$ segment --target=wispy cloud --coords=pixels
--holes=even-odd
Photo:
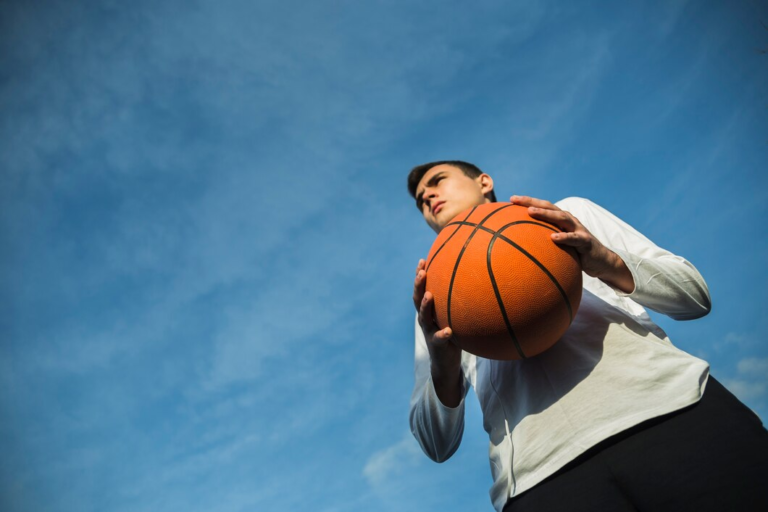
[[[725,385],[738,397],[742,400],[747,402],[764,398],[768,387],[768,382],[758,382],[739,379],[725,379]]]
[[[540,103],[533,105],[520,105],[522,111],[514,114],[522,114],[525,124],[521,124],[514,132],[517,136],[536,141],[545,139],[551,141],[567,134],[587,111],[596,93],[599,80],[611,58],[612,37],[611,33],[600,33],[593,35],[585,35],[574,41],[570,41],[567,49],[559,47],[550,49],[558,65],[548,67],[544,74],[543,84],[550,90],[537,90],[535,95]]]
[[[616,20],[546,2],[420,3],[323,3],[229,0],[217,2],[114,3],[4,2],[1,8],[0,148],[4,186],[0,187],[1,296],[0,393],[0,444],[9,463],[0,472],[0,498],[13,497],[15,509],[100,510],[122,498],[124,510],[286,510],[304,506],[296,481],[326,510],[478,509],[487,505],[487,442],[481,428],[466,433],[465,451],[432,469],[409,434],[394,442],[386,434],[404,425],[412,350],[409,253],[427,248],[432,238],[404,193],[404,172],[426,154],[466,156],[544,187],[542,176],[585,125],[634,23],[633,10]],[[722,342],[745,358],[734,372],[734,386],[752,397],[764,397],[763,359],[746,358],[759,342],[736,331]],[[674,35],[689,7],[679,1],[656,12],[668,21],[659,30]],[[711,61],[701,56],[701,67],[670,81],[670,88],[700,87]],[[440,491],[459,481],[478,490],[477,508]],[[663,199],[670,208],[680,195],[702,196],[683,181]],[[729,152],[714,152],[690,163],[714,165]],[[614,85],[632,98],[647,92],[619,80]],[[726,151],[740,131],[718,133]],[[464,464],[471,459],[480,469],[467,478]],[[765,203],[754,193],[739,205]],[[339,478],[329,478],[327,468],[339,469]]]
[[[715,341],[712,345],[718,353],[728,352],[731,353],[742,353],[755,347],[758,343],[756,339],[752,336],[742,332],[736,332],[732,331],[726,333],[721,340]]]
[[[737,369],[740,375],[763,378],[768,379],[768,358],[756,358],[752,357],[750,358],[745,358],[738,362]]]
[[[739,360],[736,366],[736,375],[732,378],[724,379],[723,384],[741,400],[750,405],[765,419],[768,412],[768,358],[752,357],[749,357]]]
[[[716,132],[708,135],[711,144],[691,155],[682,166],[669,173],[669,178],[658,193],[650,197],[644,218],[644,226],[653,225],[662,216],[685,218],[701,208],[701,198],[709,196],[708,191],[716,184],[727,180],[732,170],[729,166],[722,163],[729,158],[728,154],[744,122],[744,111],[740,109],[731,113],[724,124],[718,126]],[[722,215],[712,220],[718,223],[728,222],[729,215]],[[666,162],[665,167],[674,166],[675,162]],[[684,232],[680,236],[693,236]],[[701,179],[704,175],[708,179]]]
[[[409,431],[402,439],[394,444],[389,446],[374,453],[368,458],[363,468],[362,473],[370,485],[377,486],[383,483],[389,479],[397,476],[404,471],[413,467],[420,463],[423,454]]]

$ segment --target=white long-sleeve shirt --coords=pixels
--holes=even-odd
[[[490,494],[494,507],[500,512],[509,498],[528,490],[597,443],[644,421],[685,407],[700,400],[708,378],[709,364],[674,347],[663,330],[652,322],[644,307],[681,320],[698,318],[710,312],[710,298],[706,284],[697,270],[688,261],[659,247],[611,213],[586,199],[568,198],[556,203],[561,209],[571,212],[593,235],[622,258],[634,278],[635,290],[628,295],[584,274],[582,302],[567,332],[551,349],[535,357],[518,361],[494,361],[463,352],[464,396],[469,385],[473,386],[482,408],[484,427],[489,435],[489,452],[493,481]],[[415,327],[415,383],[410,406],[411,430],[427,456],[440,463],[450,457],[459,446],[464,428],[464,398],[456,408],[443,406],[436,394],[431,377],[429,353],[418,320]]]

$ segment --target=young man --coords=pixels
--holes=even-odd
[[[645,306],[679,320],[700,318],[710,311],[709,291],[699,272],[684,259],[660,248],[609,212],[583,198],[569,198],[555,204],[531,197],[511,196],[510,202],[529,207],[530,216],[556,225],[564,232],[552,235],[553,243],[575,247],[585,276],[581,306],[568,331],[553,348],[535,357],[519,361],[493,361],[465,353],[451,341],[450,328],[438,329],[433,318],[433,298],[428,289],[424,259],[417,264],[413,301],[417,310],[415,370],[416,380],[411,400],[410,428],[425,453],[438,463],[448,459],[459,447],[464,427],[464,398],[470,385],[476,390],[489,436],[492,476],[491,499],[497,511],[679,511],[768,510],[768,436],[759,419],[709,375],[708,363],[676,349],[663,331],[649,319]],[[495,201],[493,179],[473,165],[462,161],[440,161],[417,166],[409,173],[408,188],[428,225],[437,232],[459,213],[478,204]]]

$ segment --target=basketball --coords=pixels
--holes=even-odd
[[[433,294],[436,322],[440,328],[451,327],[454,341],[465,351],[485,358],[501,360],[516,360],[535,356],[552,347],[569,327],[579,307],[582,290],[582,275],[578,257],[573,248],[556,245],[549,235],[561,231],[556,226],[530,217],[526,207],[505,203],[486,203],[464,211],[449,222],[440,232],[429,253],[426,264],[427,277],[426,289]]]

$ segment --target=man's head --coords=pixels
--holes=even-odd
[[[468,208],[488,202],[495,202],[496,198],[493,189],[493,181],[491,177],[472,164],[461,161],[437,161],[417,166],[412,169],[408,177],[408,189],[410,193],[416,200],[416,204],[427,222],[437,233],[454,217]]]

